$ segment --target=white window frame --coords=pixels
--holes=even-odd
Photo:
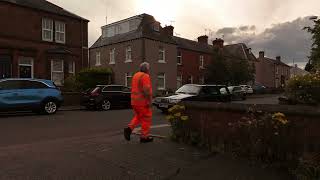
[[[182,82],[183,82],[182,79],[182,75],[178,75],[180,76],[177,76],[177,88],[183,87],[181,86],[183,85]],[[180,86],[178,86],[178,82],[180,82]]]
[[[182,65],[182,55],[181,51],[179,51],[177,57],[177,65]],[[180,59],[180,62],[178,62],[178,59]],[[180,56],[179,54],[180,52]]]
[[[157,77],[157,81],[159,82],[159,79],[163,79],[163,87],[159,87],[159,83],[158,82],[157,89],[160,90],[166,90],[166,77],[165,73],[159,73]]]
[[[204,69],[204,56],[202,55],[200,55],[199,60],[199,67],[200,69]]]
[[[133,78],[133,74],[131,73],[125,73],[125,86],[130,88],[131,87],[131,83],[129,86],[128,82],[128,78],[132,78],[131,79]]]
[[[96,59],[95,66],[101,66],[101,53],[100,52],[96,52]]]
[[[159,59],[158,60],[159,63],[166,63],[166,51],[164,47],[159,47],[158,56]],[[160,53],[164,54],[163,55],[163,59],[160,59],[159,56]]]
[[[63,75],[62,83],[60,84],[55,82],[56,85],[61,86],[64,84],[64,60],[58,59],[52,59],[51,62],[51,79],[53,82],[53,73],[62,73]],[[61,71],[54,71],[53,68],[53,62],[56,61],[62,61],[61,66],[62,64]]]
[[[131,62],[132,62],[132,50],[131,46],[127,46],[126,49],[126,57],[125,61],[126,63]]]
[[[191,84],[193,84],[193,76],[191,74],[188,79],[188,82]],[[189,80],[190,80],[190,81],[189,82]]]
[[[75,61],[69,61],[68,64],[68,72],[69,74],[73,74],[74,76],[75,72]],[[70,69],[70,65],[72,65],[72,69]]]
[[[109,57],[109,64],[115,64],[116,63],[115,60],[115,48],[113,48],[110,50]]]
[[[66,24],[63,22],[59,21],[55,21],[55,42],[65,44],[66,40]],[[63,40],[56,39],[58,38],[58,34],[63,35]]]
[[[42,40],[45,41],[49,42],[53,42],[53,20],[46,18],[42,18]],[[48,32],[50,32],[51,36],[51,38],[45,38],[45,34],[46,30]],[[49,23],[51,27],[47,28],[46,27],[46,23]]]
[[[20,76],[20,68],[19,70],[20,66],[26,66],[31,67],[31,78],[34,78],[34,58],[30,57],[28,57],[20,56],[18,62],[18,68],[19,78]],[[23,58],[29,58],[31,63],[32,64],[25,64],[20,62],[20,60]]]

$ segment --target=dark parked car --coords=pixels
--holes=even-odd
[[[230,93],[231,93],[233,101],[234,100],[240,99],[245,100],[246,98],[246,91],[240,86],[229,86],[228,88]]]
[[[16,111],[31,110],[35,112],[50,114],[56,113],[58,109],[61,105],[63,101],[63,98],[59,89],[55,85],[52,81],[48,80],[36,79],[4,79],[0,81],[0,111]]]
[[[89,89],[85,92],[83,92],[81,100],[81,105],[86,107],[88,109],[93,109],[104,110],[106,111],[112,109],[110,108],[119,107],[130,107],[131,105],[131,89],[127,87],[120,85],[99,85],[94,88]]]
[[[165,97],[158,97],[154,99],[153,105],[164,112],[165,112],[176,104],[182,101],[197,101],[226,102],[230,102],[231,100],[231,95],[228,90],[227,86],[221,85],[203,85],[191,84],[187,84],[178,89],[175,93],[176,94],[171,96]]]

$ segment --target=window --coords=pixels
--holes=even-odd
[[[96,52],[96,64],[94,65],[99,66],[101,65],[100,55],[100,52]]]
[[[191,74],[188,79],[188,83],[191,84],[193,84],[193,76]]]
[[[182,75],[178,76],[177,77],[177,88],[180,88],[182,85]]]
[[[200,76],[199,79],[199,84],[205,84],[204,76]]]
[[[21,81],[21,89],[43,89],[48,88],[47,85],[44,84],[40,82],[34,81]]]
[[[156,31],[159,32],[160,30],[160,24],[156,22],[156,23],[153,24],[153,28],[155,32]]]
[[[115,64],[115,48],[114,48],[110,50],[110,58],[109,56],[110,59],[109,64]]]
[[[204,56],[202,55],[200,55],[199,64],[200,64],[199,67],[200,69],[204,69]]]
[[[42,40],[44,41],[48,41],[52,42],[53,40],[53,20],[47,19],[43,18],[45,19],[42,19]]]
[[[19,72],[18,70],[19,74],[19,78],[33,78],[33,58],[31,57],[19,57]]]
[[[118,91],[118,92],[122,91],[123,87],[121,86],[108,86],[104,88],[103,89],[102,91],[104,92],[109,91]]]
[[[0,82],[0,89],[5,90],[16,89],[20,89],[21,87],[21,81],[15,80],[7,80],[9,81],[4,81]]]
[[[276,74],[279,74],[279,68],[280,67],[276,66]]]
[[[57,21],[55,21],[55,41],[59,43],[65,43],[65,23]]]
[[[125,62],[132,62],[132,53],[131,46],[127,46],[126,51],[126,58]]]
[[[177,63],[178,65],[182,65],[182,55],[180,51],[178,51],[177,56]]]
[[[166,84],[165,78],[165,74],[163,73],[159,73],[158,76],[157,89],[160,90],[165,90],[166,88],[165,84]]]
[[[71,74],[75,74],[75,62],[73,61],[69,61],[68,66],[68,72]]]
[[[158,62],[163,63],[165,63],[165,49],[163,47],[159,47],[159,57]]]
[[[131,87],[132,77],[133,76],[132,73],[126,73],[125,76],[125,86],[127,87]]]
[[[51,79],[56,85],[61,86],[63,85],[64,79],[64,64],[63,60],[52,60],[51,63]]]

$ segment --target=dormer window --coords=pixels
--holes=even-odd
[[[153,24],[153,30],[159,32],[160,30],[160,23],[157,22]]]

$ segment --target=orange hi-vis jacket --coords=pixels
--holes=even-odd
[[[151,105],[152,101],[152,86],[149,74],[148,74],[141,72],[137,72],[133,77],[132,81],[131,92],[131,105],[134,106],[144,106]]]

